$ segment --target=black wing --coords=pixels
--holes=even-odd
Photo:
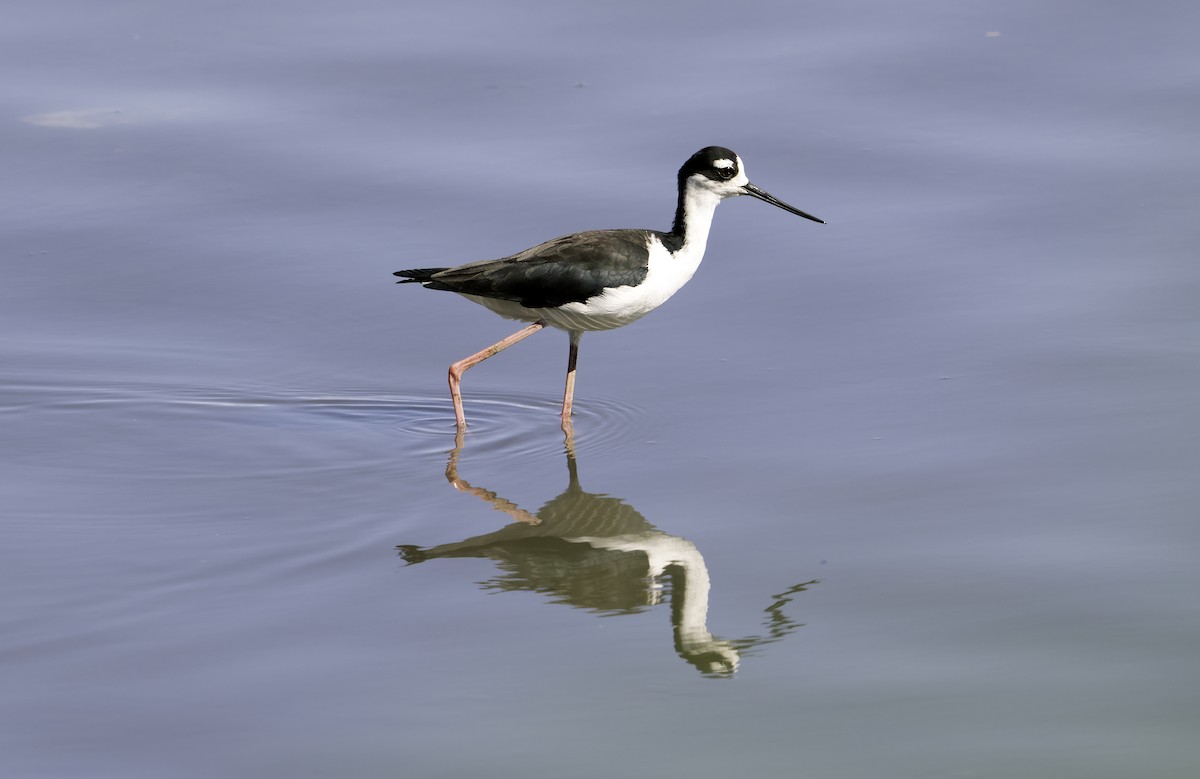
[[[572,302],[583,302],[602,293],[607,288],[637,285],[644,280],[648,271],[649,245],[653,232],[646,230],[608,230],[578,233],[556,238],[506,258],[472,263],[445,269],[417,269],[395,273],[406,280],[420,282],[427,288],[513,301],[529,308],[557,307]]]
[[[434,274],[449,269],[444,267],[437,268],[412,269],[397,271],[392,274],[403,278],[397,284],[412,283],[424,283],[429,281]]]

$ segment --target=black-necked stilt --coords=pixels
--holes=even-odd
[[[549,325],[569,332],[570,349],[562,413],[563,428],[569,431],[579,342],[584,331],[613,329],[632,323],[662,304],[691,278],[703,258],[712,219],[719,201],[746,194],[821,224],[822,220],[787,204],[748,182],[740,156],[727,148],[712,146],[694,153],[678,171],[678,200],[673,226],[669,232],[639,229],[587,231],[559,237],[502,259],[474,262],[454,267],[400,270],[401,283],[419,283],[426,288],[456,292],[504,317],[532,324],[495,344],[449,366],[449,381],[459,430],[466,426],[460,391],[461,377],[468,369]]]

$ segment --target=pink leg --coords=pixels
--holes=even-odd
[[[571,331],[570,336],[570,345],[568,365],[562,412],[562,424],[564,431],[570,434],[572,426],[571,419],[573,404],[573,399],[579,344],[582,334],[578,331]]]
[[[466,427],[465,415],[463,409],[460,387],[461,379],[466,370],[546,327],[544,322],[538,321],[528,326],[508,337],[470,356],[451,365],[449,369],[449,383],[454,406],[457,426],[460,430]]]

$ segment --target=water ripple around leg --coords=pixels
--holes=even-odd
[[[429,390],[342,390],[322,394],[229,387],[185,387],[151,384],[108,386],[27,384],[0,392],[0,415],[14,415],[27,424],[55,423],[83,428],[122,430],[121,439],[110,442],[150,450],[169,435],[205,441],[218,452],[223,440],[269,449],[272,442],[300,449],[285,462],[273,457],[254,470],[261,475],[269,471],[361,467],[401,455],[435,456],[447,452],[455,446],[455,427],[449,398]],[[464,445],[468,450],[512,456],[557,458],[563,452],[564,436],[559,424],[559,399],[552,395],[476,388],[467,402],[468,430]],[[576,406],[574,420],[576,449],[582,452],[603,452],[635,441],[648,413],[645,409],[606,399],[590,398]],[[167,460],[149,462],[152,470],[173,469]],[[246,434],[245,427],[272,431],[269,435]],[[248,466],[253,456],[249,451],[240,457],[242,466]],[[403,452],[393,449],[397,434],[403,442]],[[230,426],[243,430],[241,435],[231,432]]]

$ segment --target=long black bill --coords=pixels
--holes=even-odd
[[[824,224],[824,220],[818,218],[794,207],[776,198],[765,191],[751,184],[746,184],[743,188],[744,193],[771,204],[791,213],[819,223]]]

